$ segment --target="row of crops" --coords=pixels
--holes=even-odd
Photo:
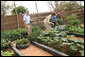
[[[62,52],[67,54],[71,56],[84,56],[84,40],[76,40],[78,39],[74,40],[67,37],[68,36],[77,37],[74,35],[67,35],[67,32],[71,32],[75,33],[84,34],[84,27],[83,29],[80,25],[79,27],[80,22],[75,20],[75,22],[71,23],[73,22],[69,22],[72,24],[64,25],[63,26],[63,22],[61,18],[59,21],[58,19],[58,21],[60,25],[58,26],[53,27],[51,30],[45,33],[41,33],[44,32],[42,31],[46,29],[43,24],[37,25],[31,25],[32,27],[32,34],[28,36],[27,35],[26,29],[19,29],[13,30],[1,31],[1,55],[4,56],[13,56],[13,52],[3,52],[3,50],[10,48],[10,42],[22,39],[26,39],[25,38],[31,41],[35,41],[48,46]],[[68,16],[67,18],[69,18]],[[73,25],[74,24],[76,25]]]

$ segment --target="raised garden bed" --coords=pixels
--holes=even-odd
[[[55,56],[70,56],[66,54],[59,51],[47,46],[34,41],[31,43],[42,49],[54,55]]]
[[[16,48],[19,49],[23,49],[27,48],[30,44],[30,41],[28,39],[24,38],[23,39],[17,40],[15,41],[16,45]]]
[[[23,49],[27,48],[30,44],[28,43],[24,45],[20,45],[16,44],[16,48],[19,49]]]
[[[16,54],[19,56],[25,56],[21,53],[20,53],[18,49],[11,43],[10,44],[10,45],[15,53]]]
[[[13,46],[14,48],[13,49],[15,51],[15,53],[17,53],[19,56],[54,56],[53,55],[43,50],[43,49],[41,49],[35,46],[36,46],[31,44],[30,46],[27,48],[26,49],[16,49],[16,47],[15,47],[16,45],[14,43],[11,43],[11,46]],[[15,48],[15,49],[14,49]]]
[[[68,56],[68,55],[58,51],[54,49],[47,46],[41,44],[37,42],[32,42],[32,44],[41,49],[46,51],[51,54],[55,56]],[[22,56],[26,56],[23,54],[17,49],[16,49],[15,45],[14,47],[12,43],[10,44],[12,48],[15,52],[17,55]],[[39,50],[35,51],[36,54],[37,51]],[[28,48],[29,48],[29,47],[28,46]],[[30,52],[30,51],[29,50],[29,52]],[[33,52],[34,52],[34,51],[33,50]]]

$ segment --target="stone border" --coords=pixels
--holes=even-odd
[[[34,41],[32,41],[32,45],[33,44],[38,47],[54,55],[55,56],[70,56],[66,54],[59,51],[47,46]]]
[[[15,48],[11,42],[10,45],[15,53],[19,56],[25,56],[21,53],[20,52],[17,48],[16,50],[16,46]]]

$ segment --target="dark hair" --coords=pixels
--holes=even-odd
[[[53,16],[56,14],[54,12],[50,14]]]

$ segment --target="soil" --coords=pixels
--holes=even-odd
[[[84,40],[84,38],[76,37],[70,37],[72,36],[68,37],[68,38],[76,40],[77,39]]]
[[[18,50],[26,56],[53,56],[53,55],[37,47],[31,44],[28,48],[24,49],[20,49]],[[17,45],[13,43],[14,47],[15,46]]]

